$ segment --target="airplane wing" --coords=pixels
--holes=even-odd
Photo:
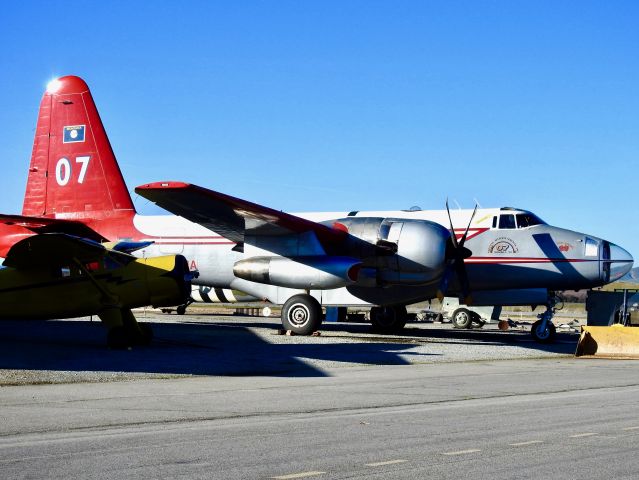
[[[135,258],[127,253],[107,249],[102,245],[94,241],[64,234],[53,233],[35,235],[24,239],[16,243],[10,248],[4,261],[3,266],[20,269],[56,267],[63,265],[73,265],[76,260],[84,264],[100,260],[106,256],[122,264],[130,263]]]
[[[313,231],[321,242],[336,243],[344,239],[344,231],[250,202],[191,184],[179,182],[156,182],[139,186],[135,190],[138,194],[170,212],[199,224],[237,243],[243,242],[245,234],[268,236],[275,236]]]
[[[77,221],[51,218],[0,214],[0,222],[9,225],[17,225],[28,229],[36,233],[62,233],[78,237],[87,238],[99,242],[108,240],[83,223]]]

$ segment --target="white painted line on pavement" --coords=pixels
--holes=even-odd
[[[272,479],[281,480],[289,480],[303,478],[324,474],[327,472],[317,471],[311,471],[307,472],[303,472],[285,475],[279,476],[271,477]]]
[[[639,430],[639,426],[633,426],[632,427],[628,427],[621,429],[625,431]]]
[[[530,441],[514,443],[508,444],[511,446],[515,447],[526,446],[535,444],[539,444],[543,443],[543,441],[537,440],[532,440]]]
[[[460,455],[474,453],[482,451],[479,449],[469,449],[467,450],[456,451],[448,452],[442,452],[442,455],[447,455],[451,456],[456,455]]]
[[[407,460],[399,459],[395,459],[397,460],[392,460],[365,464],[365,466],[374,467],[389,465],[403,463],[407,462]]]
[[[592,432],[587,432],[589,433],[584,433],[572,435],[571,434],[570,438],[579,438],[593,436],[598,435],[598,433]]]

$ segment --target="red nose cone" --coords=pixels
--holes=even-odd
[[[47,86],[47,93],[52,94],[74,94],[87,92],[89,89],[86,83],[80,77],[74,76],[65,76],[51,81]]]

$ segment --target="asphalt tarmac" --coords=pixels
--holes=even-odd
[[[88,321],[52,322],[0,322],[0,378],[5,386],[0,389],[0,478],[217,478],[221,479],[298,478],[520,478],[636,478],[639,462],[635,453],[639,443],[639,417],[634,406],[639,396],[639,380],[635,362],[571,358],[576,336],[564,333],[555,347],[536,348],[522,332],[460,331],[418,324],[399,337],[380,337],[367,332],[365,325],[328,325],[321,337],[303,338],[272,335],[276,320],[151,316],[158,338],[151,346],[117,353],[103,348],[103,331]]]

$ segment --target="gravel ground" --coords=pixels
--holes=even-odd
[[[60,321],[0,321],[0,385],[119,381],[143,378],[169,378],[200,375],[327,376],[332,369],[359,366],[409,365],[414,364],[557,357],[573,355],[578,337],[575,330],[560,333],[554,345],[540,345],[532,341],[525,324],[519,329],[500,332],[495,324],[485,325],[483,329],[456,330],[449,324],[409,323],[402,335],[382,335],[371,333],[368,323],[325,323],[320,336],[309,337],[278,335],[279,318],[246,317],[212,314],[193,309],[193,313],[182,316],[162,314],[151,310],[135,312],[139,321],[147,322],[154,328],[155,338],[151,346],[113,352],[105,347],[105,332],[97,321],[86,318]]]

